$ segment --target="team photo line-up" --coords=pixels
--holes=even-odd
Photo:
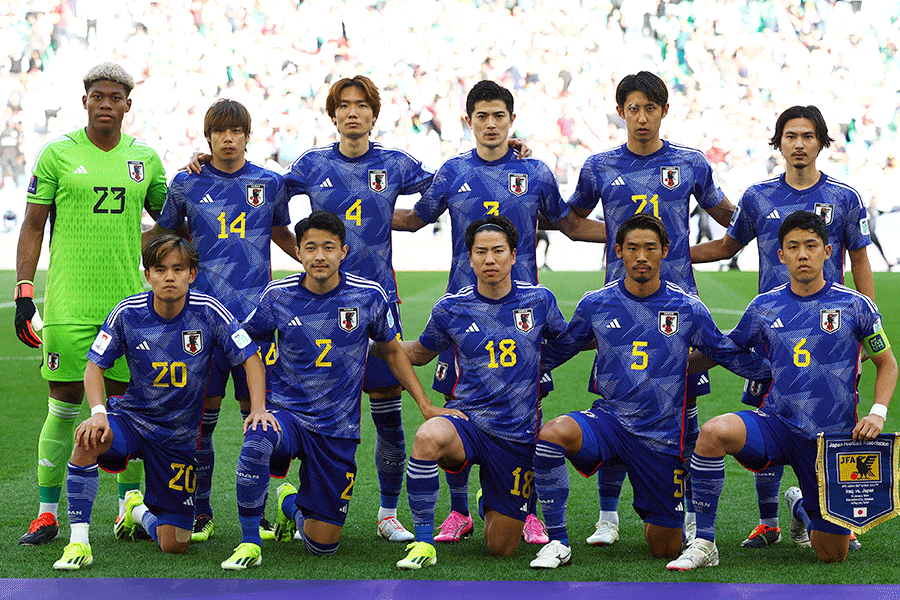
[[[650,553],[678,571],[719,564],[715,524],[727,453],[756,474],[760,519],[741,546],[764,547],[781,541],[778,506],[783,465],[792,465],[800,484],[785,491],[793,543],[813,548],[822,562],[840,562],[861,543],[847,530],[823,518],[815,473],[816,437],[821,431],[869,441],[881,434],[899,371],[877,309],[867,247],[872,242],[866,210],[856,190],[816,169],[816,158],[833,141],[816,106],[792,106],[778,115],[770,143],[785,159],[785,173],[750,186],[735,207],[723,193],[703,152],[659,138],[669,108],[666,84],[646,70],[622,78],[615,92],[616,111],[626,124],[627,142],[589,157],[568,203],[562,198],[553,171],[510,134],[516,116],[511,91],[487,79],[471,86],[464,115],[476,143],[432,172],[411,155],[369,139],[381,106],[376,84],[361,74],[334,82],[325,102],[339,141],[304,152],[281,174],[245,160],[252,118],[242,103],[223,98],[210,105],[203,122],[209,153],[200,153],[168,184],[157,152],[121,130],[135,80],[116,63],[101,63],[84,76],[86,126],[47,142],[35,159],[17,251],[15,330],[22,343],[42,351],[41,373],[48,384],[48,413],[38,441],[39,514],[19,541],[23,545],[47,544],[59,537],[58,503],[65,482],[71,539],[53,568],[74,571],[94,562],[88,531],[101,468],[118,474],[119,514],[113,525],[116,539],[151,537],[164,553],[181,553],[216,532],[210,498],[215,455],[212,438],[229,378],[242,411],[244,439],[235,471],[241,541],[221,568],[236,571],[262,565],[262,540],[301,541],[312,556],[337,553],[357,470],[362,392],[368,395],[376,432],[375,459],[381,502],[372,524],[378,537],[408,544],[399,569],[420,569],[437,563],[435,544],[458,542],[474,530],[468,499],[469,468],[481,465],[477,506],[490,554],[514,554],[521,540],[541,546],[529,567],[549,570],[573,561],[566,525],[568,462],[586,477],[597,473],[600,511],[590,545],[611,545],[619,539],[618,498],[627,474]],[[448,285],[418,339],[403,341],[391,246],[392,231],[415,231],[450,214],[452,246]],[[567,323],[552,292],[537,283],[536,241],[539,225],[580,241],[606,244],[606,285],[585,293]],[[730,333],[722,334],[698,295],[691,264],[730,258],[756,238],[759,249],[759,293]],[[591,408],[543,420],[540,400],[553,390],[552,370],[582,351],[594,352]],[[710,393],[708,370],[719,363],[747,380],[742,401],[753,408],[698,423],[696,398]],[[690,198],[727,230],[719,240],[689,246]],[[875,366],[874,405],[858,420],[856,402],[860,361],[868,359]],[[49,218],[50,262],[42,316],[36,311],[33,282]],[[425,417],[408,451],[400,412],[404,388]],[[298,264],[298,273],[273,282],[269,258],[272,241]],[[280,484],[269,521],[265,516],[270,476],[286,477],[293,457],[300,460],[298,485]],[[412,366],[432,363],[443,407],[431,403]],[[434,527],[441,469],[451,492],[450,514]],[[296,195],[309,196],[312,212],[292,228],[287,202]],[[411,531],[396,518],[404,477],[412,519]],[[844,256],[849,255],[855,289],[843,286]],[[411,210],[394,207],[399,195],[420,196]],[[157,222],[148,232],[140,228],[144,210]],[[86,396],[91,417],[75,426]],[[600,202],[604,220],[588,218]]]

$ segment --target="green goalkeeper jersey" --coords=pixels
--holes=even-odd
[[[119,144],[109,152],[102,151],[89,140],[83,128],[46,143],[37,155],[28,189],[28,202],[51,205],[50,263],[44,309],[45,325],[100,324],[121,299],[143,290],[140,268],[141,240],[141,218],[145,204],[152,210],[160,210],[166,198],[165,172],[158,154],[147,145],[123,133]]]

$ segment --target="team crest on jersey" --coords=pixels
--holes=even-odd
[[[826,225],[830,225],[832,223],[834,215],[834,205],[826,203],[815,203],[813,212],[818,215],[822,217]]]
[[[60,364],[60,357],[59,353],[48,352],[47,357],[47,366],[50,371],[55,371],[59,368]]]
[[[514,194],[520,196],[524,194],[528,191],[528,174],[510,173],[509,172],[508,179],[509,177],[508,186],[509,191]]]
[[[386,170],[375,170],[371,169],[368,171],[369,177],[369,186],[372,191],[379,192],[383,192],[387,186],[387,174]]]
[[[130,178],[137,183],[143,182],[145,178],[145,167],[143,161],[127,161],[128,171]]]
[[[202,333],[201,330],[188,330],[182,332],[183,348],[185,352],[191,355],[197,355],[202,351],[203,347]]]
[[[247,185],[247,200],[248,204],[255,208],[262,206],[265,202],[265,187],[264,183],[259,185]]]
[[[442,361],[438,361],[436,366],[435,377],[438,381],[444,381],[447,375],[449,367],[448,363]]]
[[[678,312],[663,311],[659,311],[658,316],[658,328],[660,332],[667,336],[673,335],[678,331],[679,317]]]
[[[670,166],[668,167],[661,167],[661,182],[663,186],[670,190],[676,188],[680,183],[680,167],[674,167]]]
[[[840,309],[821,309],[820,325],[821,329],[827,333],[835,333],[840,327]]]
[[[359,308],[339,308],[339,327],[346,332],[351,332],[358,327],[359,315]]]
[[[533,310],[529,308],[527,309],[514,310],[514,315],[515,325],[518,330],[524,332],[530,332],[534,327]]]

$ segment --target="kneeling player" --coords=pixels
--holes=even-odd
[[[84,383],[92,414],[75,432],[75,445],[68,467],[67,487],[71,537],[61,559],[53,565],[57,570],[74,570],[94,562],[88,537],[92,506],[98,490],[98,465],[112,472],[124,471],[129,458],[141,458],[145,466],[147,496],[134,489],[126,496],[126,511],[114,530],[118,538],[130,535],[139,521],[164,553],[183,553],[190,544],[193,515],[194,459],[210,361],[216,349],[221,348],[230,365],[244,364],[251,393],[252,411],[247,423],[271,429],[276,423],[264,408],[265,374],[256,346],[225,307],[210,296],[188,291],[197,274],[198,254],[190,242],[168,234],[150,241],[143,252],[144,273],[153,290],[124,299],[109,315],[89,351]],[[108,415],[103,390],[103,372],[124,354],[132,376],[124,395],[110,397]]]
[[[516,259],[518,233],[509,218],[492,216],[470,223],[464,235],[471,265],[477,278],[476,285],[464,287],[457,293],[444,295],[436,304],[420,340],[403,344],[414,364],[426,364],[452,345],[457,359],[459,376],[452,399],[445,406],[452,413],[429,419],[418,429],[407,468],[407,490],[417,540],[408,546],[409,555],[396,564],[400,569],[419,569],[437,562],[434,544],[434,517],[439,488],[438,466],[453,473],[475,463],[481,464],[482,508],[488,552],[505,556],[515,553],[522,535],[533,487],[534,442],[539,421],[540,350],[543,339],[557,337],[567,326],[551,291],[541,286],[512,280],[511,271]]]

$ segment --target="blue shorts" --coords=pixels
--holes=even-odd
[[[226,385],[230,376],[233,382],[235,399],[249,399],[250,395],[247,384],[246,373],[243,364],[233,367],[226,361],[222,347],[216,345],[211,358],[206,397],[225,397]],[[267,342],[259,342],[260,349],[258,353],[263,361],[266,371],[267,381],[271,370],[277,359],[277,347],[274,340]],[[265,355],[261,354],[263,348],[267,348]]]
[[[473,463],[480,464],[480,481],[485,512],[492,510],[517,520],[524,522],[528,513],[529,500],[535,492],[533,464],[535,445],[518,443],[502,439],[485,432],[470,421],[458,417],[442,416],[453,424],[464,446],[466,462],[450,472],[456,472]]]
[[[194,512],[193,497],[197,481],[194,462],[195,444],[185,444],[175,447],[145,439],[133,426],[127,415],[111,411],[108,417],[113,436],[111,449],[98,458],[98,465],[108,472],[117,473],[125,470],[130,459],[143,459],[145,473],[145,493],[144,502],[157,519],[160,525],[171,525],[188,530],[192,529]]]
[[[686,398],[695,398],[706,395],[711,394],[711,385],[709,375],[709,371],[705,371],[693,374],[686,375]],[[599,394],[596,384],[595,372],[592,369],[591,379],[588,386],[588,392],[592,394]]]
[[[307,430],[289,411],[271,410],[282,427],[281,443],[276,447],[270,459],[270,473],[272,477],[283,478],[287,476],[292,458],[300,458],[299,483],[296,504],[304,516],[342,528],[346,519],[349,503],[352,496],[356,473],[355,454],[359,440],[330,437]]]
[[[385,361],[379,358],[369,356],[366,362],[363,385],[363,390],[368,393],[379,389],[395,387],[400,385],[400,383],[393,374]],[[388,310],[390,310],[395,324],[396,339],[402,340],[402,325],[400,319],[399,304],[395,302],[388,304]]]
[[[455,348],[452,346],[439,354],[436,366],[432,389],[446,396],[453,397],[453,392],[458,379],[458,374],[455,356]],[[539,385],[540,397],[543,398],[553,390],[554,386],[551,372],[542,373]]]
[[[589,477],[603,464],[624,464],[634,491],[633,509],[644,522],[663,527],[678,529],[684,526],[683,500],[685,487],[686,466],[679,456],[660,452],[649,448],[631,433],[624,429],[614,417],[596,409],[572,412],[567,415],[576,421],[582,431],[583,443],[578,453],[569,460],[583,476]]]
[[[771,378],[756,380],[745,380],[741,402],[752,407],[757,408],[761,407],[771,387],[772,382]],[[766,345],[761,343],[752,348],[753,351],[761,356],[768,356],[768,350]]]
[[[790,465],[796,474],[803,497],[803,507],[811,520],[810,528],[827,533],[842,535],[849,535],[850,531],[827,521],[822,518],[818,499],[819,489],[816,474],[817,441],[800,437],[776,416],[747,410],[735,413],[743,420],[747,431],[747,440],[744,446],[734,457],[738,462],[751,471],[758,472],[768,469],[772,464]]]

